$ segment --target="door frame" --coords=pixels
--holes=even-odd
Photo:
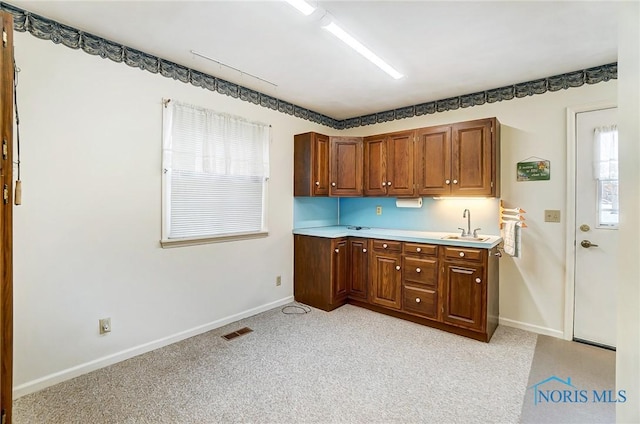
[[[574,333],[575,269],[576,264],[575,257],[576,248],[575,243],[575,233],[576,221],[575,217],[576,209],[576,162],[577,146],[576,119],[578,113],[614,108],[618,107],[617,103],[613,101],[604,101],[584,105],[567,107],[567,170],[566,179],[567,183],[566,212],[565,281],[565,305],[563,338],[566,340],[573,340]]]

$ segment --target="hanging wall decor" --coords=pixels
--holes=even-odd
[[[536,157],[530,157],[517,163],[517,181],[541,181],[550,180],[550,161],[548,160]]]

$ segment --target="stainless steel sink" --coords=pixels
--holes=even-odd
[[[449,236],[442,237],[442,239],[447,240],[467,241],[472,242],[481,242],[485,241],[489,239],[489,237],[464,237],[456,235],[447,235]]]

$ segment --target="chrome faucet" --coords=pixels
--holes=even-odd
[[[466,231],[464,228],[459,227],[458,229],[462,230],[461,238],[462,237],[469,237],[478,238],[478,234],[476,233],[482,228],[477,228],[473,230],[473,234],[471,231],[471,225],[470,221],[471,217],[471,213],[469,209],[464,209],[463,214],[463,218],[467,218],[467,227]]]

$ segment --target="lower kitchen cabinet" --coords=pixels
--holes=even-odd
[[[402,301],[402,273],[401,262],[402,242],[390,241],[372,240],[371,289],[370,303],[394,309],[401,309]]]
[[[443,309],[443,322],[475,330],[482,330],[484,322],[483,319],[484,269],[470,264],[444,262],[443,295],[444,302]]]
[[[364,300],[368,299],[368,287],[369,283],[368,278],[369,273],[368,266],[368,239],[360,239],[350,238],[348,241],[348,265],[349,269],[348,276],[348,296]]]
[[[294,235],[294,296],[297,301],[323,310],[330,311],[346,303],[349,274],[347,244],[347,238],[333,239],[298,235]]]
[[[486,249],[459,247],[362,238],[329,238],[294,235],[294,293],[296,301],[327,311],[333,310],[347,302],[376,311],[482,341],[488,342],[498,325],[498,284],[499,276],[497,247]]]
[[[403,253],[403,311],[431,319],[438,319],[439,315],[438,306],[439,306],[438,259],[438,246],[432,245],[413,243],[404,243]]]

